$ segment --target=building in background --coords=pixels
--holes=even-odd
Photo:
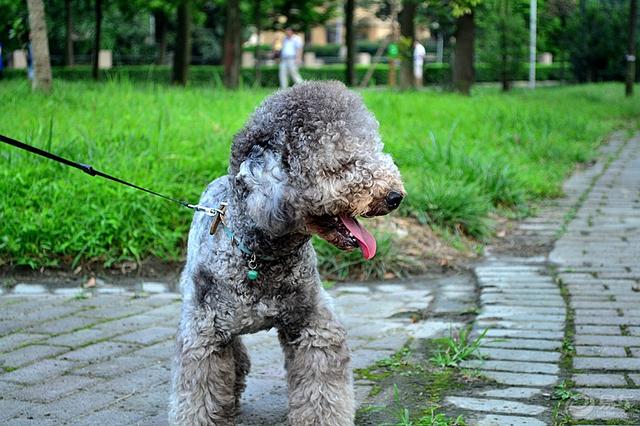
[[[362,8],[356,8],[355,13],[355,29],[357,41],[375,43],[381,41],[391,34],[392,28],[392,24],[390,19],[383,20],[377,17],[374,10]],[[343,17],[339,16],[325,23],[324,25],[314,27],[305,34],[305,42],[307,45],[324,46],[332,44],[343,45],[345,32]],[[257,40],[255,34],[252,35],[246,45],[254,45],[257,43],[274,46],[278,45],[283,36],[283,32],[271,31],[263,31],[260,35],[260,40]],[[424,40],[430,37],[429,29],[426,27],[417,26],[417,39]]]

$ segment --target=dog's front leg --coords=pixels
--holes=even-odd
[[[215,344],[201,342],[199,338],[186,340],[183,336],[178,336],[178,350],[174,365],[173,377],[169,411],[169,420],[171,424],[188,426],[203,425],[230,426],[235,425],[236,397],[235,393],[236,381],[235,366],[233,345],[219,346]]]
[[[334,317],[333,313],[322,306],[309,320],[308,325],[300,330],[297,336],[289,336],[289,330],[279,330],[279,337],[284,351],[289,393],[289,410],[288,419],[290,426],[299,425],[348,426],[354,423],[354,409],[353,382],[350,364],[350,355],[346,340],[346,333],[343,327]]]

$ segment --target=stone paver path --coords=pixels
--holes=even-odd
[[[640,164],[640,138],[636,137],[627,144],[590,191],[574,220],[570,223],[566,234],[557,244],[549,259],[558,265],[558,277],[568,292],[573,321],[575,352],[570,373],[578,391],[587,397],[586,401],[573,404],[571,411],[575,420],[603,420],[618,419],[640,424]]]
[[[43,286],[21,284],[0,297],[0,424],[22,425],[72,424],[77,425],[165,425],[171,360],[180,304],[178,294],[163,291],[162,284],[145,283],[134,292],[99,284],[89,296],[71,288],[48,289]],[[411,336],[430,337],[445,327],[440,321],[413,321],[430,309],[442,312],[452,307],[462,309],[472,302],[474,285],[469,276],[460,275],[411,282],[374,285],[340,285],[331,290],[337,309],[349,331],[354,368],[365,367],[396,352]],[[264,332],[244,337],[253,361],[239,423],[246,425],[272,425],[285,422],[287,402],[282,356],[275,332]],[[370,383],[357,382],[356,395],[360,401],[370,390]]]
[[[549,246],[560,236],[549,256],[514,256],[504,252],[491,256],[475,269],[481,294],[481,310],[474,327],[476,335],[488,328],[481,350],[484,359],[467,361],[466,366],[478,369],[494,383],[487,387],[447,398],[447,403],[457,411],[463,411],[471,424],[486,425],[527,425],[607,423],[640,424],[640,211],[640,136],[627,141],[619,135],[603,148],[603,159],[590,169],[575,175],[565,185],[566,197],[543,208],[539,215],[520,224],[516,232],[518,241],[530,245],[534,242],[541,247]],[[564,389],[567,400],[563,402],[552,394],[557,389]]]

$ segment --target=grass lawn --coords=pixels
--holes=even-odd
[[[435,92],[401,93],[378,90],[364,91],[362,95],[379,120],[386,149],[393,154],[405,178],[408,195],[401,213],[415,216],[426,223],[481,239],[491,234],[490,214],[495,211],[523,211],[535,199],[560,195],[560,184],[576,163],[588,160],[606,135],[617,127],[637,127],[640,122],[640,102],[623,98],[621,84],[596,85],[516,91],[506,96],[493,89],[478,89],[471,98]],[[225,172],[231,139],[259,102],[271,93],[267,90],[230,92],[199,87],[184,89],[158,85],[138,85],[126,82],[87,83],[57,81],[51,98],[31,93],[26,81],[0,81],[0,133],[52,151],[64,157],[90,164],[102,171],[194,203],[209,181]],[[172,204],[34,156],[0,144],[0,265],[66,266],[93,261],[107,266],[125,260],[139,260],[151,256],[177,261],[183,254],[191,213]]]

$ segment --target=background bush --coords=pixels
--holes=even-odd
[[[171,75],[171,68],[167,66],[141,66],[118,66],[111,69],[101,71],[101,79],[106,80],[128,80],[134,82],[163,83],[169,84]],[[190,66],[189,79],[191,85],[213,85],[217,87],[222,87],[223,66]],[[314,68],[301,67],[300,71],[303,78],[311,80],[345,80],[345,66],[341,63]],[[428,84],[448,85],[451,80],[451,70],[449,64],[425,64],[424,81]],[[87,66],[76,66],[71,68],[59,67],[53,67],[53,79],[72,80],[91,80],[91,68]],[[561,64],[538,65],[536,73],[538,80],[556,80],[560,78],[561,72]],[[278,66],[262,66],[261,86],[266,87],[279,87]],[[491,82],[500,80],[496,70],[485,64],[478,64],[476,68],[476,81],[481,82]],[[370,85],[388,85],[388,64],[376,64]],[[244,68],[241,72],[242,86],[255,86],[255,68]],[[4,74],[7,79],[26,78],[26,70],[6,69]],[[528,76],[528,66],[523,63],[516,75],[516,80],[526,80]],[[368,66],[356,66],[357,81],[362,81],[369,68]]]

